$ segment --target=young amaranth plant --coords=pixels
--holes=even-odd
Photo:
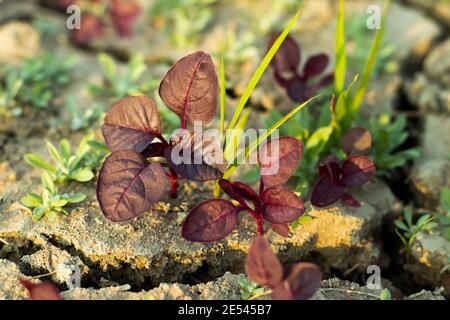
[[[334,72],[321,76],[320,80],[317,79],[324,73],[329,63],[329,59],[327,55],[323,53],[315,54],[307,59],[301,73],[299,70],[301,59],[301,54],[300,47],[291,36],[287,36],[271,63],[274,71],[274,76],[278,84],[284,88],[289,96],[293,101],[300,102],[306,101],[311,97],[320,89],[333,83],[334,77]],[[273,44],[278,34],[272,34],[269,43],[269,47]]]
[[[289,236],[289,228],[287,224],[294,221],[305,212],[303,200],[294,193],[283,187],[292,175],[298,165],[302,155],[302,145],[300,141],[291,137],[281,137],[269,141],[262,145],[258,153],[261,176],[259,193],[255,192],[250,186],[240,182],[231,182],[225,179],[219,181],[220,188],[231,198],[236,201],[237,205],[228,200],[220,199],[207,200],[192,209],[185,220],[182,227],[182,235],[185,239],[195,242],[209,242],[223,239],[236,228],[238,214],[243,211],[247,211],[256,222],[259,236],[264,234],[264,221],[268,222],[271,229],[284,236]]]
[[[372,142],[370,132],[362,127],[356,127],[351,129],[342,137],[341,144],[343,150],[347,156],[345,160],[341,162],[336,156],[330,155],[319,166],[319,177],[314,186],[311,193],[311,204],[317,207],[325,207],[330,205],[341,199],[345,204],[355,207],[360,207],[362,204],[346,191],[347,188],[359,187],[371,180],[375,175],[376,170],[373,162],[367,155],[371,147]]]
[[[264,287],[271,288],[271,294],[273,299],[278,300],[305,300],[311,298],[320,285],[322,278],[322,273],[316,264],[305,262],[298,262],[283,268],[278,258],[274,253],[267,242],[262,236],[257,236],[253,241],[247,256],[245,268],[248,277],[253,281]]]
[[[170,183],[170,196],[177,197],[177,181],[181,178],[198,181],[217,180],[221,178],[226,167],[224,161],[210,161],[209,157],[223,156],[221,148],[210,137],[187,130],[187,124],[197,122],[205,125],[212,121],[216,113],[218,90],[218,80],[213,62],[209,54],[199,51],[182,58],[174,64],[161,81],[159,89],[159,95],[166,106],[180,117],[181,130],[168,141],[162,135],[160,115],[154,101],[145,96],[134,96],[125,98],[115,103],[105,117],[102,131],[106,144],[112,152],[105,160],[99,174],[97,185],[97,197],[101,208],[106,218],[115,222],[126,221],[140,216],[165,195],[169,181]],[[172,150],[181,148],[182,152],[189,152],[188,156],[192,160],[201,152],[201,161],[184,161],[179,165],[172,160]],[[166,162],[147,161],[148,158],[165,158]],[[167,172],[162,168],[167,166]]]

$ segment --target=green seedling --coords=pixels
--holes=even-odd
[[[200,39],[203,32],[212,20],[214,16],[214,9],[213,5],[219,2],[218,0],[174,0],[170,1],[162,0],[155,0],[149,10],[148,13],[156,23],[161,25],[161,29],[166,33],[173,44],[180,48],[196,43]]]
[[[66,106],[70,116],[69,126],[72,131],[76,131],[91,128],[94,124],[99,122],[105,113],[101,107],[90,108],[86,110],[82,111],[77,108],[73,97],[68,97],[66,100]]]
[[[19,67],[9,66],[4,67],[1,73],[6,80],[6,86],[8,94],[7,97],[9,101],[7,107],[22,105],[26,105],[34,109],[40,109],[48,107],[51,101],[56,95],[58,89],[68,84],[70,80],[70,71],[75,63],[75,58],[59,59],[54,55],[48,52],[44,53],[35,58],[26,59]],[[15,114],[21,113],[15,110]]]
[[[89,134],[83,138],[74,154],[72,154],[70,143],[66,138],[60,141],[59,151],[52,143],[47,142],[48,151],[53,159],[54,165],[48,162],[36,154],[30,153],[24,156],[25,161],[33,167],[45,170],[52,178],[52,180],[58,183],[66,183],[70,181],[85,182],[92,180],[94,177],[94,171],[98,166],[106,153],[106,147],[102,146],[99,142],[93,142],[94,134]]]
[[[264,296],[270,293],[270,291],[262,287],[261,287],[256,283],[250,280],[246,277],[239,280],[241,299],[245,300],[254,299],[261,296]]]
[[[29,193],[21,199],[21,203],[27,207],[33,209],[33,220],[39,220],[44,217],[53,222],[59,214],[69,215],[65,208],[66,205],[74,203],[79,203],[85,199],[85,195],[78,193],[69,194],[65,193],[61,195],[55,186],[52,178],[50,174],[44,173],[41,178],[43,189],[42,193],[39,195],[35,193]]]
[[[147,95],[158,87],[159,81],[154,79],[144,80],[142,75],[147,68],[143,55],[133,55],[128,64],[125,72],[119,72],[117,64],[111,56],[105,53],[100,53],[97,58],[104,77],[104,85],[90,85],[90,91],[96,95],[108,96],[116,98],[122,98],[127,96],[142,95]]]
[[[413,220],[413,213],[411,208],[406,208],[403,213],[403,220],[396,220],[394,221],[396,228],[395,232],[398,236],[402,242],[406,250],[407,259],[409,259],[411,248],[415,241],[419,233],[425,231],[429,231],[437,227],[437,223],[434,222],[434,218],[429,214],[422,215],[414,225]]]
[[[0,83],[0,116],[20,116],[23,110],[18,106],[17,99],[18,93],[23,85],[23,80],[19,78],[19,75],[17,71],[10,71],[5,76],[4,84]]]
[[[413,148],[397,151],[402,144],[406,141],[409,135],[406,126],[406,118],[403,116],[398,116],[394,121],[389,114],[383,114],[376,118],[369,119],[369,131],[371,132],[373,140],[373,146],[371,150],[370,155],[376,164],[377,168],[377,175],[386,177],[389,176],[393,168],[394,169],[403,166],[408,162],[418,157],[421,154],[419,148]]]

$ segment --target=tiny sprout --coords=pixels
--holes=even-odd
[[[56,220],[58,214],[63,214],[68,215],[68,212],[64,208],[67,204],[78,203],[85,199],[85,195],[80,193],[68,194],[67,193],[60,195],[57,190],[53,182],[51,177],[48,173],[44,173],[41,178],[43,189],[42,193],[39,195],[35,193],[29,193],[21,199],[21,203],[26,206],[33,209],[33,220],[39,220],[44,217],[51,221]]]

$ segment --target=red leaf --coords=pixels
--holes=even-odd
[[[237,224],[238,208],[236,207],[229,201],[220,199],[215,199],[213,200],[208,200],[194,207],[189,214],[183,224],[182,229],[182,236],[189,241],[200,242],[208,242],[221,240],[231,233]]]
[[[319,176],[322,177],[326,175],[330,175],[335,183],[339,183],[340,179],[341,170],[340,166],[339,161],[335,156],[328,156],[324,162],[319,165]]]
[[[363,205],[351,195],[347,193],[344,193],[341,198],[341,199],[346,205],[354,207],[360,207]]]
[[[20,279],[20,283],[28,290],[31,300],[62,300],[60,293],[57,287],[51,283],[47,282],[42,282],[38,284],[33,283],[26,279]]]
[[[282,280],[283,274],[283,269],[277,257],[272,250],[267,242],[262,236],[257,236],[253,241],[248,253],[245,266],[248,277],[260,285],[267,287],[272,287],[277,285]]]
[[[329,57],[325,54],[318,54],[313,56],[309,57],[304,67],[304,77],[307,79],[318,75],[322,73],[326,68],[329,62]]]
[[[184,57],[175,63],[165,76],[162,81],[159,88],[159,95],[167,107],[179,115],[183,124],[185,120],[191,123],[195,121],[201,121],[205,124],[209,123],[214,117],[216,112],[218,89],[218,81],[214,65],[210,55],[199,51]]]
[[[102,128],[102,132],[106,143],[111,151],[124,149],[133,150],[140,153],[150,145],[154,137],[161,134],[161,125],[159,113],[155,103],[149,98],[145,96],[133,96],[124,98],[113,105],[110,111],[106,114]]]
[[[372,145],[372,140],[371,135],[369,131],[362,127],[354,127],[347,132],[341,139],[341,144],[344,151],[347,155],[356,155],[354,154],[363,155],[367,155]]]
[[[342,183],[347,187],[357,187],[362,185],[366,183],[374,177],[376,172],[375,165],[371,159],[365,156],[360,156],[356,155],[348,157],[343,163],[341,171],[342,173]]]
[[[111,20],[116,31],[120,36],[131,36],[133,32],[133,26],[134,22],[142,9],[137,0],[112,0],[109,10],[111,16]]]
[[[297,68],[300,63],[300,49],[296,42],[292,36],[288,35],[285,39],[275,55],[272,60],[271,64],[275,69],[277,73],[282,73],[286,71],[291,71],[295,73]],[[269,50],[279,35],[279,33],[273,33],[270,35],[270,39],[268,43],[268,48]]]
[[[270,228],[275,232],[280,235],[284,237],[290,237],[291,235],[290,230],[288,224],[276,224],[270,223]]]
[[[165,149],[165,156],[170,167],[179,175],[190,180],[199,181],[216,180],[222,178],[223,174],[226,169],[223,153],[221,147],[214,139],[203,134],[192,133],[187,130],[182,130],[177,134],[172,136],[170,143],[170,147]]]
[[[264,191],[262,195],[261,199],[264,205],[263,215],[265,219],[272,223],[279,224],[289,223],[292,222],[305,212],[304,205],[302,199],[298,197],[295,193],[281,187],[273,187]]]
[[[304,80],[296,78],[294,78],[294,79],[288,82],[286,89],[289,96],[292,100],[300,103],[305,101],[309,99],[313,94],[315,90],[315,89],[310,86],[308,86]]]
[[[245,184],[240,182],[231,182],[227,180],[223,179],[219,179],[219,184],[222,190],[232,198],[236,200],[240,198],[242,198],[254,201],[258,201],[259,198],[258,195],[252,188]]]
[[[300,141],[291,137],[280,137],[280,138],[272,140],[266,143],[259,149],[258,158],[261,169],[261,173],[263,184],[269,187],[282,185],[286,183],[295,171],[299,163],[302,156],[302,145]]]
[[[317,207],[325,207],[330,205],[339,200],[344,192],[344,187],[337,184],[329,174],[328,174],[319,178],[315,184],[311,193],[311,204]]]
[[[71,30],[71,40],[76,44],[82,46],[86,45],[103,35],[104,27],[104,23],[96,16],[92,14],[87,13],[82,15],[80,21],[80,28]]]
[[[101,208],[106,218],[114,222],[123,222],[137,217],[145,213],[151,206],[162,198],[167,191],[168,187],[167,179],[162,166],[158,163],[149,164],[142,155],[130,150],[120,150],[114,152],[106,158],[100,171],[97,186],[97,198]]]
[[[273,299],[278,300],[306,300],[311,298],[320,286],[322,274],[318,266],[312,263],[300,262],[302,263],[297,263],[291,266],[286,270],[287,275],[285,279],[273,289],[272,294]]]

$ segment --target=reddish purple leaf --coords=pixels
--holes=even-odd
[[[116,31],[121,37],[131,36],[133,32],[133,25],[135,21],[142,9],[137,0],[111,0],[109,11],[111,16],[111,20]]]
[[[218,180],[222,177],[226,167],[222,150],[219,144],[212,138],[205,135],[192,133],[187,130],[182,130],[171,138],[170,147],[165,149],[165,156],[170,167],[179,175],[187,179],[197,181]]]
[[[130,150],[120,150],[114,152],[106,158],[100,171],[97,186],[97,198],[101,208],[106,218],[114,222],[123,222],[137,217],[145,213],[153,204],[161,199],[167,191],[168,187],[167,179],[162,166],[158,163],[149,164],[142,155]]]
[[[208,200],[194,207],[189,214],[183,224],[182,229],[182,236],[189,241],[200,242],[208,242],[221,240],[231,233],[236,226],[239,209],[230,202],[222,199],[216,199],[212,200]]]
[[[304,67],[304,77],[307,79],[318,75],[322,73],[326,68],[329,62],[329,57],[325,54],[317,54],[308,58],[308,59]]]
[[[322,279],[322,273],[317,265],[312,263],[300,262],[289,267],[286,271],[287,275],[283,280],[283,281],[273,288],[272,295],[273,299],[278,300],[306,300],[311,298],[319,287]]]
[[[347,193],[344,193],[341,198],[341,199],[346,205],[354,207],[360,207],[363,205],[351,195]]]
[[[340,179],[341,170],[340,166],[339,161],[336,157],[332,156],[328,156],[324,162],[319,165],[319,176],[322,177],[326,175],[330,175],[335,183],[339,183]]]
[[[57,287],[51,283],[47,282],[43,282],[36,284],[26,279],[20,279],[21,285],[27,289],[29,293],[31,300],[62,300],[60,293]]]
[[[291,71],[295,73],[300,63],[300,49],[296,42],[292,37],[293,36],[288,35],[285,39],[275,55],[272,60],[271,64],[275,69],[277,73],[282,73],[286,71]],[[269,50],[279,35],[279,33],[273,33],[270,35],[270,39],[268,43],[268,48]]]
[[[342,170],[342,183],[347,187],[357,187],[362,185],[366,183],[374,177],[376,172],[375,165],[371,159],[365,156],[354,155],[349,157],[343,162],[341,172]]]
[[[354,127],[347,132],[341,139],[341,144],[344,151],[347,155],[352,155],[356,154],[361,155],[367,155],[372,145],[372,140],[371,135],[369,131],[362,127]]]
[[[328,74],[321,79],[319,83],[319,87],[324,87],[328,86],[334,82],[334,72],[333,72],[329,74]]]
[[[161,125],[159,113],[155,103],[149,98],[145,96],[134,96],[124,98],[113,105],[110,111],[106,114],[102,130],[106,143],[111,151],[115,151],[124,149],[133,150],[137,152],[141,152],[149,146],[156,135],[161,135]]]
[[[262,236],[258,236],[253,241],[248,253],[245,266],[248,277],[257,283],[261,286],[272,287],[278,284],[282,280],[283,274],[283,269],[277,257],[272,250],[267,242]]]
[[[276,224],[270,223],[270,228],[275,232],[280,235],[284,237],[290,237],[291,235],[291,233],[288,224]]]
[[[302,154],[302,145],[300,141],[291,137],[280,137],[280,138],[272,140],[266,143],[259,149],[258,158],[261,169],[261,173],[263,184],[269,187],[282,185],[286,183],[295,171],[300,161]]]
[[[236,200],[242,198],[254,201],[258,201],[259,198],[258,195],[252,188],[245,184],[240,182],[231,182],[225,179],[221,179],[220,181],[219,179],[219,184],[222,190],[232,198]]]
[[[296,78],[288,82],[286,89],[289,96],[292,100],[300,103],[305,101],[309,99],[313,94],[315,90],[315,89],[310,86],[307,85],[305,81],[297,78]]]
[[[261,199],[264,205],[263,215],[265,219],[272,223],[279,224],[283,224],[292,222],[305,212],[304,204],[301,198],[300,198],[294,193],[288,190],[281,187],[273,187],[264,191],[262,195]]]
[[[81,16],[80,23],[80,27],[75,29],[71,30],[71,39],[75,44],[80,46],[84,46],[95,40],[103,35],[104,29],[104,24],[101,19],[99,19],[95,14],[86,13]]]
[[[320,177],[315,184],[311,193],[311,204],[317,207],[325,207],[330,205],[339,200],[344,192],[344,187],[337,184],[330,175],[325,175]]]
[[[216,112],[218,89],[218,81],[214,64],[210,55],[199,51],[184,57],[175,63],[165,76],[162,81],[159,88],[159,95],[167,107],[179,115],[183,124],[185,120],[191,123],[195,121],[201,121],[205,124],[209,123],[214,117]]]

